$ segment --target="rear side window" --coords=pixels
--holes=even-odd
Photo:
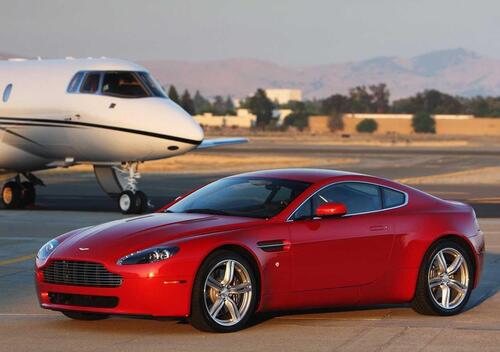
[[[4,90],[2,99],[5,104],[8,100],[9,100],[12,89],[13,84],[8,84],[5,88]]]
[[[404,204],[406,200],[405,194],[401,192],[391,189],[383,187],[382,186],[383,208],[389,208],[399,206]]]
[[[87,73],[87,74],[83,83],[80,90],[81,93],[88,93],[93,94],[97,92],[99,88],[100,78],[100,73]]]
[[[149,96],[147,91],[141,82],[135,74],[131,72],[105,72],[104,75],[102,93],[103,95],[107,95],[126,98],[140,98]]]
[[[382,205],[380,192],[380,188],[378,185],[356,182],[345,182],[332,185],[317,193],[313,199],[315,209],[321,204],[333,202],[343,203],[347,209],[347,214],[354,214],[374,211],[382,209]]]
[[[72,93],[76,92],[84,76],[84,73],[82,72],[78,72],[78,73],[74,75],[68,87],[67,92]]]

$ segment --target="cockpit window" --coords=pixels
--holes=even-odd
[[[67,92],[72,93],[76,92],[84,76],[84,72],[79,72],[75,74],[70,83],[68,87]]]
[[[149,73],[145,72],[138,72],[138,76],[139,75],[141,79],[155,97],[161,97],[165,98],[167,96],[166,95],[161,86]]]
[[[81,93],[88,93],[92,94],[97,92],[99,88],[100,77],[100,73],[93,72],[91,73],[87,73],[83,84],[80,90]]]
[[[98,94],[122,98],[135,98],[152,97],[167,98],[166,94],[161,86],[148,72],[118,71],[80,71],[74,75],[69,84],[67,90],[68,93],[78,93]]]
[[[134,73],[130,72],[105,72],[103,81],[102,92],[103,95],[109,95],[118,97],[133,98],[138,98],[145,97],[149,96],[148,92],[142,83]]]

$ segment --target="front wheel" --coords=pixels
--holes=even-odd
[[[245,327],[256,309],[257,295],[257,284],[254,269],[250,263],[240,255],[230,251],[223,250],[214,253],[208,257],[202,265],[196,277],[193,288],[190,322],[195,327],[203,331],[222,332],[233,332]]]
[[[474,280],[474,271],[471,257],[468,251],[461,245],[454,241],[448,240],[442,240],[435,244],[425,255],[419,274],[415,296],[412,302],[412,308],[419,313],[429,315],[441,315],[445,316],[457,314],[463,310],[470,297]]]

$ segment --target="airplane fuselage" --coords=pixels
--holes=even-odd
[[[121,60],[107,59],[68,59],[54,60],[0,61],[0,170],[4,173],[18,173],[76,164],[105,164],[109,163],[143,161],[166,158],[185,153],[196,148],[203,140],[203,131],[192,117],[158,90],[145,68],[139,65]]]

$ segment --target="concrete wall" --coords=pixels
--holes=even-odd
[[[500,118],[476,118],[472,119],[462,120],[440,119],[436,119],[436,134],[443,135],[461,135],[480,136],[484,135],[495,136],[500,136]]]
[[[485,135],[500,136],[500,118],[475,118],[471,115],[436,115],[436,134],[441,135],[463,135],[480,136]],[[375,134],[396,133],[406,135],[414,133],[412,126],[412,114],[344,114],[344,133],[355,134],[357,124],[365,118],[373,118],[378,123],[378,128]],[[310,116],[309,121],[309,128],[312,133],[326,133],[330,131],[328,125],[328,116]]]
[[[246,113],[238,110],[236,116],[230,115],[214,115],[210,113],[206,113],[202,115],[195,115],[194,118],[200,125],[207,127],[233,127],[250,128],[255,125],[256,120],[256,116],[246,111]]]

